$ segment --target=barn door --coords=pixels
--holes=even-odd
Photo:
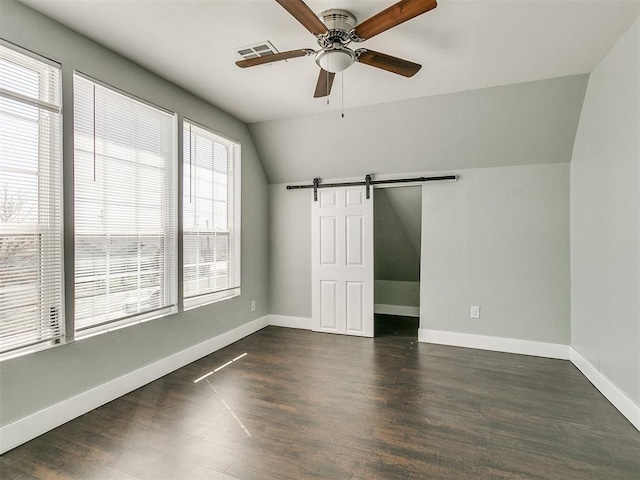
[[[373,189],[371,189],[371,198],[367,199],[364,186],[318,189],[318,201],[312,201],[312,317],[314,331],[373,337],[373,284]]]

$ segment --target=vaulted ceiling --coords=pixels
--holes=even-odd
[[[436,9],[368,40],[362,46],[420,63],[424,68],[414,77],[409,79],[358,63],[337,76],[329,103],[312,97],[319,69],[311,57],[299,58],[266,66],[241,69],[236,66],[236,48],[268,40],[280,51],[317,47],[314,37],[273,0],[20,0],[28,5],[102,44],[249,123],[321,113],[342,108],[351,108],[522,82],[589,73],[636,18],[640,9],[639,1],[555,0],[537,0],[469,1],[441,0]],[[351,10],[361,22],[392,4],[395,0],[308,0],[307,4],[317,13],[332,7]]]
[[[400,101],[386,104],[358,107],[346,111],[344,119],[337,111],[294,118],[253,123],[249,127],[270,183],[309,181],[316,176],[323,179],[361,177],[367,173],[392,175],[401,173],[445,171],[460,169],[566,162],[570,161],[588,78],[587,74]]]

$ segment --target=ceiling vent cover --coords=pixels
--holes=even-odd
[[[244,59],[250,59],[272,55],[280,52],[268,41],[264,41],[258,43],[234,49],[234,51]]]

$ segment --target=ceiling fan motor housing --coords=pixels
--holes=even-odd
[[[327,72],[336,73],[340,72],[351,66],[356,60],[355,52],[345,46],[350,42],[351,32],[357,23],[357,19],[352,13],[345,10],[335,9],[329,9],[318,15],[329,31],[328,34],[318,38],[318,43],[323,49],[316,54],[316,63]]]
[[[329,31],[328,38],[327,38],[329,45],[336,42],[345,43],[349,42],[351,30],[355,28],[357,21],[356,17],[349,11],[338,9],[330,9],[320,13],[319,17]]]

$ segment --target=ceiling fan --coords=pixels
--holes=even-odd
[[[335,73],[348,69],[355,61],[407,77],[412,77],[421,69],[421,65],[395,57],[363,48],[353,50],[348,46],[353,42],[362,42],[436,7],[436,0],[402,0],[398,2],[356,26],[358,19],[349,11],[337,9],[326,10],[318,16],[301,0],[275,0],[283,7],[300,23],[316,37],[320,50],[299,49],[238,61],[237,65],[242,68],[249,67],[306,56],[315,55],[315,61],[321,69],[319,75],[314,95],[315,98],[329,96]]]

